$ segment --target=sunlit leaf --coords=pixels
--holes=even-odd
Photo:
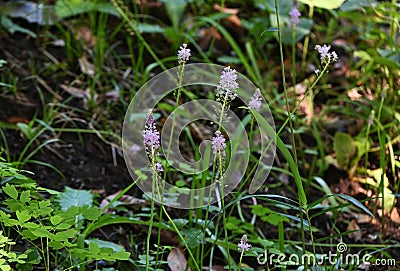
[[[311,6],[327,9],[336,9],[340,7],[344,2],[346,0],[298,0],[301,2]]]

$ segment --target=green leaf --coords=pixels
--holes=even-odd
[[[168,0],[162,0],[167,11],[168,16],[171,21],[174,28],[177,28],[186,8],[187,2],[186,0],[176,0],[172,1]]]
[[[346,12],[362,9],[364,7],[375,6],[379,3],[373,0],[347,0],[346,2],[341,5],[340,10]]]
[[[33,32],[25,28],[21,27],[13,22],[12,20],[5,16],[0,16],[2,26],[10,33],[13,34],[16,32],[20,32],[26,34],[27,34],[33,38],[36,38],[36,34]]]
[[[185,229],[181,231],[182,235],[184,238],[189,248],[193,248],[198,247],[203,239],[204,235],[203,231],[200,229],[193,228],[189,229]]]
[[[39,205],[38,212],[39,215],[44,217],[49,216],[50,216],[53,210],[53,209],[49,200],[41,200],[43,201],[39,201]]]
[[[112,249],[113,252],[125,251],[124,247],[120,245],[116,244],[112,242],[102,240],[98,239],[88,239],[84,241],[86,242],[84,243],[89,244],[89,248],[92,243],[96,243],[98,248],[108,248]]]
[[[31,139],[34,137],[35,133],[35,129],[28,125],[24,123],[17,123],[16,125],[26,137],[26,138]]]
[[[83,213],[82,211],[82,215],[85,219],[92,220],[97,220],[100,216],[102,213],[99,209],[98,207],[93,207],[86,209]]]
[[[111,255],[111,260],[128,260],[130,256],[130,253],[125,251],[118,251],[120,252],[116,252]]]
[[[312,6],[327,9],[336,9],[340,7],[344,2],[346,0],[298,0],[301,2],[310,6]]]
[[[39,264],[42,258],[39,252],[36,248],[31,248],[29,249],[28,249],[23,253],[28,256],[27,257],[25,260],[26,263],[35,264]]]
[[[374,218],[374,216],[364,205],[354,198],[348,195],[342,194],[336,194],[334,195],[342,198],[350,202],[356,206],[361,209],[366,213],[372,217]]]
[[[30,220],[31,219],[31,215],[26,211],[18,211],[17,210],[16,215],[18,219],[21,223],[24,223]]]
[[[69,209],[70,207],[75,206],[81,207],[86,205],[90,207],[92,206],[93,202],[93,195],[89,192],[91,191],[74,189],[67,186],[66,186],[64,192],[60,194],[56,197],[56,201],[60,204],[61,209],[65,211]]]
[[[160,26],[155,24],[143,23],[139,23],[137,24],[138,30],[139,32],[144,33],[148,33],[152,34],[157,33],[163,33],[166,31]]]
[[[100,249],[98,243],[96,242],[89,242],[89,253],[94,254],[98,254],[100,253]]]
[[[281,38],[283,43],[289,45],[290,45],[294,42],[300,41],[302,39],[308,34],[309,34],[313,24],[313,20],[306,18],[300,18],[300,21],[298,26],[294,28],[291,27],[290,22],[290,17],[287,15],[280,15],[281,33]],[[273,27],[277,27],[277,22],[275,13],[271,13],[270,16],[271,24]],[[274,33],[275,38],[278,39],[278,33]],[[293,38],[293,30],[294,32],[294,41]]]
[[[54,9],[57,17],[64,18],[81,14],[91,12],[96,12],[94,11],[110,14],[117,17],[120,17],[119,13],[114,6],[110,3],[97,3],[94,1],[72,0],[58,0],[55,5]]]
[[[54,226],[58,225],[63,219],[61,216],[57,215],[53,216],[50,218],[51,225],[52,224]]]
[[[269,223],[275,226],[277,226],[280,221],[284,221],[286,222],[290,220],[282,214],[282,215],[278,213],[272,213],[270,214],[262,217],[261,220]]]
[[[272,211],[268,208],[267,208],[260,204],[256,204],[258,205],[253,205],[252,208],[252,213],[258,216],[260,216],[260,217],[265,215],[266,214],[271,212]]]
[[[48,246],[56,250],[59,250],[65,248],[65,246],[63,242],[55,241],[50,241],[48,244]]]
[[[255,0],[254,4],[257,8],[271,12],[275,12],[275,0]],[[293,1],[286,0],[284,1],[278,1],[278,13],[281,14],[288,14],[293,4]]]
[[[7,183],[3,188],[2,188],[5,193],[9,196],[14,199],[18,199],[18,192],[16,188],[14,188],[16,187]]]
[[[23,191],[20,196],[20,199],[21,203],[26,203],[30,201],[30,191],[28,190],[24,191]]]
[[[46,237],[51,239],[52,241],[54,238],[54,234],[50,233],[46,228],[42,227],[40,228],[39,228],[32,230],[32,234],[38,237]]]
[[[69,229],[64,231],[58,232],[56,233],[54,239],[56,241],[66,241],[70,238],[75,238],[78,232],[76,230],[72,229]]]
[[[351,165],[352,162],[356,155],[357,148],[355,143],[351,136],[349,134],[337,132],[334,137],[334,149],[337,161],[340,168],[346,170],[350,169]]]

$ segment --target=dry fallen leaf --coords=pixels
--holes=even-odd
[[[355,219],[352,219],[349,224],[347,228],[348,231],[356,231],[349,234],[352,238],[353,236],[354,241],[358,241],[362,239],[362,235],[360,231],[360,228]]]
[[[170,271],[185,271],[186,269],[187,264],[187,260],[181,248],[174,248],[168,255],[167,259],[169,268],[172,270]],[[187,269],[190,271],[190,268]]]
[[[397,207],[394,207],[390,215],[390,219],[397,224],[400,224],[400,217]]]
[[[126,204],[126,205],[135,206],[142,206],[146,204],[146,201],[142,199],[136,198],[132,196],[128,195],[123,195],[117,200],[120,202],[122,202]],[[102,209],[106,207],[114,198],[118,196],[121,191],[120,191],[108,196],[101,201],[100,205],[100,209]],[[110,210],[108,209],[104,212],[108,212]]]
[[[76,39],[79,40],[83,41],[89,48],[93,48],[96,44],[97,41],[95,36],[93,34],[89,27],[85,27],[79,27],[77,30]]]
[[[90,62],[88,60],[84,54],[83,56],[78,59],[79,64],[81,72],[84,74],[86,74],[92,77],[93,75],[94,77],[95,69],[94,65]]]
[[[241,27],[242,25],[240,20],[238,16],[236,15],[239,13],[239,9],[235,8],[231,8],[221,7],[220,5],[216,4],[213,5],[214,9],[223,13],[229,14],[233,14],[225,19],[230,22],[234,25],[238,27]]]
[[[65,84],[60,84],[59,87],[71,95],[76,98],[87,99],[90,97],[90,89],[88,88],[87,87],[84,91],[83,89],[71,86],[63,85]]]

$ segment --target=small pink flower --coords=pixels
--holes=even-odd
[[[260,108],[261,107],[262,95],[259,89],[256,89],[256,90],[251,99],[248,106],[250,109],[257,110],[257,112]]]
[[[184,42],[178,51],[178,62],[179,64],[183,64],[187,62],[191,56],[190,49],[187,49],[187,44],[185,43]]]
[[[292,27],[293,27],[297,26],[300,22],[299,18],[301,15],[301,14],[298,9],[298,4],[296,0],[293,3],[293,5],[289,13],[290,17],[290,22]]]
[[[217,94],[220,100],[224,101],[226,99],[231,101],[235,99],[237,95],[237,90],[239,86],[237,82],[237,73],[235,69],[231,69],[231,68],[232,67],[229,66],[225,67],[221,74],[219,84],[217,87],[218,94]]]
[[[328,51],[332,48],[331,47],[329,44],[328,46],[324,44],[323,46],[317,45],[316,44],[315,48],[318,52],[320,56],[321,63],[323,64],[332,62],[338,60],[338,57],[335,51],[330,52]]]
[[[226,145],[224,136],[222,135],[220,131],[216,131],[215,133],[215,137],[213,137],[212,142],[212,146],[213,154],[217,154],[219,153],[223,156],[225,156],[225,151]]]
[[[238,250],[244,252],[242,251],[247,251],[252,247],[251,244],[248,243],[248,239],[246,235],[243,235],[239,243],[238,244]]]

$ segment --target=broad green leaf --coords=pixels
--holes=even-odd
[[[64,192],[60,194],[56,197],[56,201],[60,204],[61,209],[65,211],[69,209],[70,207],[75,206],[81,207],[86,205],[90,207],[92,206],[93,202],[93,195],[89,192],[91,191],[75,189],[66,186]]]
[[[58,0],[55,5],[54,9],[57,16],[61,18],[64,18],[81,14],[91,12],[100,12],[113,15],[117,17],[121,17],[119,13],[114,6],[110,3],[96,3],[95,1],[73,0]]]
[[[255,0],[254,5],[256,7],[262,10],[265,10],[271,12],[275,12],[275,0]],[[281,14],[288,14],[293,4],[293,1],[287,0],[283,1],[278,1],[278,13]]]
[[[167,11],[167,13],[175,29],[177,29],[179,25],[180,20],[181,20],[185,10],[188,1],[184,0],[173,0],[175,1],[167,0],[162,0]]]
[[[340,10],[346,12],[361,9],[364,7],[375,6],[379,3],[374,0],[347,0],[347,1],[343,3],[340,7]]]
[[[327,9],[336,9],[340,7],[344,2],[346,0],[298,0],[301,2],[310,6],[312,6]]]
[[[116,244],[112,242],[102,240],[98,239],[89,239],[85,240],[85,242],[87,245],[88,243],[90,248],[90,244],[95,243],[96,243],[98,248],[108,248],[112,249],[113,252],[125,251],[124,247],[120,245]]]
[[[341,133],[337,132],[334,137],[334,148],[337,161],[340,168],[346,170],[350,169],[351,165],[352,162],[356,155],[357,150],[356,145],[354,141],[350,135],[345,133]]]
[[[9,196],[14,199],[18,199],[18,192],[16,188],[14,188],[16,187],[7,183],[3,188],[2,188],[5,193]]]
[[[164,33],[165,31],[165,29],[158,25],[154,24],[142,23],[138,23],[137,25],[138,31],[142,33],[148,33],[152,34],[157,33]]]
[[[290,17],[286,15],[279,15],[281,28],[281,38],[283,43],[289,45],[302,39],[309,33],[312,27],[313,21],[310,19],[304,18],[300,18],[300,22],[298,26],[294,28],[293,29],[290,25]],[[276,27],[277,27],[277,22],[275,13],[270,13],[271,26]],[[278,33],[274,33],[275,38],[278,39]],[[294,42],[293,40],[293,33],[294,35]]]

